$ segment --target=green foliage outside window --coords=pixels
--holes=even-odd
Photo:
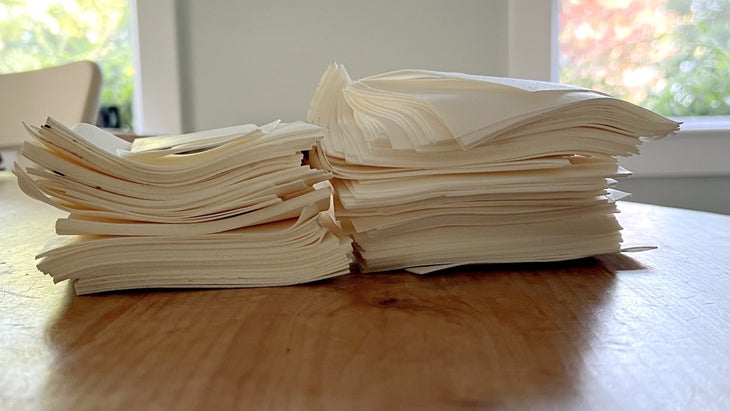
[[[697,116],[730,115],[730,0],[562,0],[560,18],[560,51],[561,81],[599,90],[641,105],[667,116]]]
[[[53,66],[80,60],[92,60],[100,65],[104,80],[100,105],[119,107],[122,129],[130,129],[132,124],[133,69],[130,24],[130,16],[127,0],[27,0],[0,0],[0,73],[18,72]]]

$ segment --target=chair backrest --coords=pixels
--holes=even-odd
[[[63,65],[38,70],[0,75],[0,99],[2,103],[0,109],[0,148],[18,147],[26,140],[27,134],[23,127],[22,122],[39,126],[49,116],[71,126],[81,122],[94,123],[97,117],[102,79],[101,71],[96,63],[89,61],[80,61]]]

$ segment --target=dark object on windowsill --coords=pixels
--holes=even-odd
[[[96,126],[103,128],[110,129],[121,129],[121,119],[119,109],[117,106],[101,106],[97,117]]]

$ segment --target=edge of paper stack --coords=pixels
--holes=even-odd
[[[458,265],[486,263],[538,262],[574,259],[619,251],[622,240],[614,202],[627,194],[614,190],[616,178],[630,174],[618,165],[617,156],[636,155],[643,138],[660,138],[678,131],[679,124],[638,106],[591,90],[555,83],[418,70],[400,70],[353,81],[343,66],[333,62],[326,70],[312,100],[307,121],[321,126],[325,135],[311,155],[311,163],[334,174],[335,214],[347,234],[353,236],[358,264],[363,272],[406,269],[420,274]]]
[[[420,70],[400,70],[353,81],[343,66],[333,62],[325,71],[310,104],[306,122],[238,126],[183,135],[141,138],[129,143],[91,125],[81,124],[71,129],[50,118],[41,127],[25,126],[34,140],[25,143],[13,169],[25,194],[70,213],[56,222],[57,235],[39,254],[38,268],[58,281],[72,280],[78,294],[136,288],[287,286],[348,274],[353,259],[363,273],[404,269],[421,274],[467,264],[560,261],[618,252],[622,241],[615,202],[628,194],[615,190],[616,179],[631,174],[618,165],[618,157],[638,154],[641,142],[677,132],[679,124],[638,106],[594,91],[555,83]],[[309,166],[302,162],[304,151],[309,151]]]
[[[53,277],[54,281],[73,280],[77,294],[136,288],[239,287],[285,285],[314,281],[349,273],[351,260],[351,239],[342,233],[329,212],[331,199],[330,173],[302,165],[303,151],[308,150],[322,137],[320,127],[302,122],[290,123],[275,122],[261,127],[248,125],[175,136],[144,138],[130,143],[91,125],[81,124],[71,130],[50,117],[42,127],[26,126],[34,141],[26,142],[13,169],[22,190],[30,196],[68,212],[70,216],[57,220],[55,237],[39,255],[38,268]]]

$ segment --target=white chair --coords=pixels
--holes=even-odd
[[[59,66],[31,71],[6,74],[0,74],[0,97],[2,104],[0,111],[0,149],[14,149],[20,147],[27,138],[27,134],[21,122],[36,125],[42,124],[48,115],[70,126],[82,122],[95,123],[98,111],[102,76],[98,65],[90,61],[80,61]]]

